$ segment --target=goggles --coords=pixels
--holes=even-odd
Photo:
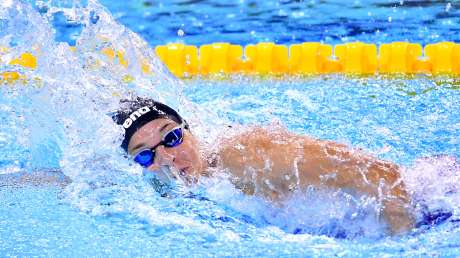
[[[184,122],[180,126],[175,127],[163,134],[163,138],[162,138],[161,142],[151,148],[141,150],[136,154],[134,156],[134,161],[138,163],[143,167],[148,167],[154,163],[156,152],[155,154],[155,149],[161,145],[165,147],[170,148],[175,147],[179,145],[183,142],[183,138]]]

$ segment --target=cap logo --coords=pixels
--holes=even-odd
[[[135,111],[124,121],[123,126],[126,129],[128,129],[133,123],[135,121],[140,117],[145,114],[149,112],[150,110],[151,109],[147,106],[144,106]]]

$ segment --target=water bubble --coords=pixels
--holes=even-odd
[[[281,9],[278,11],[278,15],[284,17],[288,15],[288,14],[285,10]]]
[[[291,13],[292,17],[295,18],[300,18],[304,16],[306,14],[302,11],[295,11]]]

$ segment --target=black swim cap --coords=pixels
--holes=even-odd
[[[117,124],[122,125],[125,130],[124,139],[121,146],[127,153],[128,149],[129,141],[136,131],[149,122],[156,119],[165,118],[172,120],[180,124],[184,121],[185,127],[183,128],[188,129],[188,124],[174,109],[162,103],[146,98],[138,97],[134,99],[124,99],[120,101],[120,109],[111,117]]]

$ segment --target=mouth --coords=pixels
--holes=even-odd
[[[178,173],[181,178],[181,179],[185,181],[187,185],[192,185],[197,183],[198,181],[198,180],[193,174],[193,167],[189,166],[191,167],[186,167],[179,170]]]

